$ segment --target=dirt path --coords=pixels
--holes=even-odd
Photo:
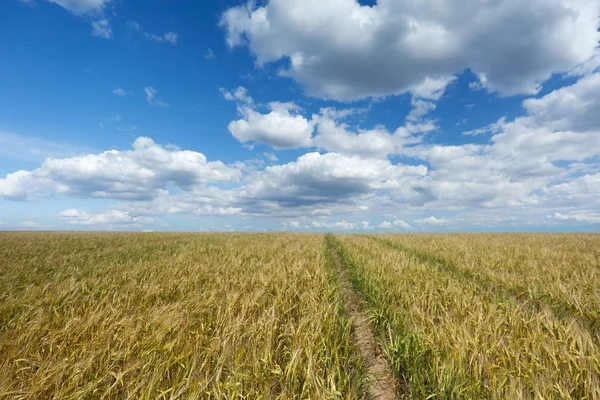
[[[367,364],[368,374],[369,378],[363,393],[365,399],[371,399],[392,400],[397,398],[398,389],[394,378],[385,359],[376,343],[372,332],[368,324],[368,318],[364,311],[362,300],[359,295],[352,287],[346,271],[335,249],[329,244],[330,251],[340,278],[340,284],[346,312],[348,315],[353,327],[353,338],[363,358]]]

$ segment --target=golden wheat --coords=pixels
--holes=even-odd
[[[441,262],[469,280],[499,292],[523,298],[541,308],[548,306],[560,317],[575,318],[589,329],[595,340],[600,344],[600,236],[587,234],[463,234],[459,235],[390,235],[383,238],[426,255],[435,257]]]
[[[414,399],[600,399],[600,235],[342,235],[330,236],[291,234],[0,233],[0,398],[19,399],[141,398],[146,399],[361,399],[369,382],[369,360],[360,358],[360,342],[353,334],[334,259],[328,245],[335,248],[357,295],[362,298],[378,343],[396,377],[398,390]]]
[[[394,247],[379,238],[344,236],[337,245],[357,289],[362,292],[370,305],[371,318],[382,339],[382,345],[399,378],[408,381],[412,398],[423,398],[548,399],[562,398],[567,399],[600,398],[600,354],[592,333],[574,316],[557,316],[552,308],[529,303],[527,297],[512,296],[510,292],[496,290],[512,272],[500,268],[493,284],[489,286],[442,263],[439,258],[415,251],[408,246],[416,242],[437,244],[446,238],[438,236],[430,237],[388,236],[384,239],[403,243],[406,247]],[[530,286],[530,290],[543,292],[549,287],[554,275],[542,275],[521,284]],[[571,256],[558,246],[552,256],[556,260]],[[487,271],[488,261],[483,255],[477,267]],[[573,287],[583,287],[590,282],[570,282]],[[509,254],[520,250],[508,247],[504,251]],[[448,242],[459,241],[449,236]],[[420,251],[428,251],[427,247],[421,246]],[[541,274],[542,267],[533,273]]]
[[[134,234],[0,233],[0,398],[38,399],[125,398],[213,398],[217,399],[358,398],[362,379],[350,336],[350,326],[343,312],[338,290],[327,262],[323,236],[305,235],[169,234]]]

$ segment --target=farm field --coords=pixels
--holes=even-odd
[[[369,398],[454,399],[600,399],[600,235],[449,234],[445,235],[242,234],[0,232],[0,399],[142,398],[147,399],[356,399]]]

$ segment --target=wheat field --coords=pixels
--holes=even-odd
[[[424,399],[600,399],[600,235],[449,234],[439,235],[243,234],[0,232],[0,399],[336,399],[389,398],[367,388],[378,384],[373,354],[380,356],[395,382],[387,382],[397,398]],[[363,329],[372,331],[366,340]],[[360,326],[361,315],[368,324]]]
[[[356,397],[361,383],[361,367],[354,354],[347,320],[344,316],[335,282],[330,275],[322,237],[309,235],[161,234],[22,234],[0,235],[0,397],[32,399],[129,398],[327,398]]]

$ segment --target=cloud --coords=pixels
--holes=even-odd
[[[344,220],[339,220],[341,221],[331,222],[324,222],[314,221],[310,224],[315,228],[320,229],[332,229],[351,230],[355,229],[355,224],[353,223],[348,222]]]
[[[457,78],[454,76],[446,76],[444,77],[433,78],[427,77],[411,89],[412,96],[411,103],[413,108],[406,118],[406,120],[414,123],[418,123],[422,121],[424,116],[436,109],[435,101],[437,101],[441,98],[445,91],[447,86]]]
[[[284,60],[287,64],[282,74],[289,76],[301,84],[310,95],[340,100],[387,96],[428,88],[427,79],[435,80],[444,79],[470,68],[479,77],[481,85],[505,95],[537,93],[541,84],[556,72],[567,72],[592,58],[599,40],[598,19],[600,4],[596,1],[536,0],[525,3],[519,0],[481,1],[460,7],[453,3],[434,4],[409,0],[381,1],[372,6],[362,6],[355,0],[325,2],[314,0],[273,0],[254,9],[253,3],[231,8],[222,15],[220,25],[226,30],[226,42],[231,47],[247,45],[259,65]]]
[[[590,212],[575,212],[564,215],[557,212],[553,214],[552,218],[558,221],[568,221],[584,223],[595,224],[600,224],[600,213]]]
[[[393,226],[391,222],[387,221],[384,221],[378,225],[378,228],[385,229],[391,229]]]
[[[47,1],[59,5],[72,14],[79,16],[85,16],[95,18],[91,23],[92,27],[91,32],[92,36],[109,39],[113,37],[112,27],[107,19],[102,17],[104,14],[104,8],[113,1],[111,0],[45,0]]]
[[[436,107],[435,103],[429,101],[425,101],[418,99],[413,98],[411,102],[413,108],[406,118],[408,121],[415,122],[421,121],[424,116],[434,110]]]
[[[76,15],[92,14],[97,13],[101,13],[105,6],[111,3],[111,0],[45,0],[59,5],[68,11]]]
[[[524,100],[523,105],[532,121],[539,125],[543,125],[555,131],[564,131],[568,130],[582,132],[600,131],[600,97],[598,93],[600,89],[600,72],[582,78],[575,84],[561,88],[550,93],[541,98],[532,98]]]
[[[439,219],[432,216],[426,218],[416,219],[414,221],[415,223],[421,225],[429,225],[436,226],[448,224],[449,220],[442,218]]]
[[[413,144],[421,141],[420,133],[435,129],[435,125],[428,121],[423,121],[420,116],[418,121],[413,121],[391,133],[385,127],[377,126],[372,129],[359,129],[355,131],[341,120],[351,115],[358,113],[362,110],[351,109],[339,110],[332,108],[322,108],[318,114],[314,114],[309,118],[300,114],[302,110],[294,103],[271,102],[267,106],[271,111],[265,114],[258,111],[259,106],[255,104],[247,89],[240,87],[233,92],[221,88],[220,92],[225,100],[238,102],[238,111],[242,118],[231,122],[228,127],[231,134],[242,143],[255,142],[264,144],[279,150],[284,149],[316,147],[328,151],[338,152],[349,155],[358,155],[366,157],[379,157],[399,152],[402,146]],[[317,134],[313,136],[316,127]]]
[[[167,42],[173,45],[176,45],[178,40],[178,34],[170,31],[160,35],[156,35],[154,34],[150,35],[150,38],[155,41],[160,42]]]
[[[157,92],[157,90],[152,87],[145,87],[144,90],[146,94],[146,101],[149,103],[151,103],[154,98],[154,97]]]
[[[310,206],[336,203],[343,204],[364,195],[371,195],[378,190],[395,189],[410,192],[411,182],[427,175],[426,166],[416,166],[394,165],[384,159],[364,159],[358,156],[347,156],[336,153],[308,153],[299,157],[296,161],[281,165],[267,166],[263,171],[252,173],[246,179],[247,184],[243,189],[242,196],[247,200],[273,202],[286,207]]]
[[[574,169],[575,178],[567,179],[560,181],[542,188],[540,195],[542,198],[537,202],[549,204],[549,206],[572,207],[578,208],[588,206],[597,206],[598,202],[597,199],[600,198],[600,173],[587,173]],[[582,174],[584,175],[576,176]]]
[[[154,222],[154,218],[141,216],[139,217],[133,217],[127,212],[114,209],[99,213],[90,213],[77,209],[69,209],[59,213],[59,216],[69,222],[69,224],[78,225],[96,225],[119,224],[129,224],[134,223],[145,224]]]
[[[111,150],[98,154],[90,154],[83,156],[59,159],[49,158],[44,161],[40,168],[30,171],[17,171],[0,180],[0,196],[10,200],[24,200],[33,195],[41,195],[51,193],[83,198],[105,198],[135,200],[148,200],[166,193],[169,184],[184,190],[214,182],[236,181],[241,178],[241,172],[218,161],[210,163],[203,154],[198,152],[166,148],[156,144],[148,137],[139,137],[133,144],[133,149],[126,151]]]
[[[301,227],[301,222],[299,221],[285,221],[287,222],[283,222],[283,226],[287,228],[298,229]]]
[[[592,204],[591,196],[585,195],[596,188],[594,175],[576,169],[586,165],[591,166],[600,154],[600,127],[596,110],[599,103],[600,74],[594,74],[583,78],[574,84],[554,91],[540,98],[524,100],[523,105],[527,114],[508,122],[504,118],[481,130],[493,133],[488,143],[456,146],[441,145],[419,146],[402,149],[406,154],[427,162],[431,168],[427,181],[420,182],[417,188],[427,199],[430,207],[457,208],[482,207],[488,208],[509,207],[531,207],[544,204],[581,205]]]
[[[597,98],[596,76],[590,75],[576,83],[535,100],[523,102],[526,115],[509,122],[504,118],[482,129],[492,134],[488,143],[455,146],[423,143],[421,130],[435,129],[430,122],[411,123],[399,128],[392,134],[384,128],[365,130],[358,129],[336,119],[345,117],[347,113],[324,109],[310,119],[304,117],[305,125],[315,125],[316,134],[310,138],[307,133],[302,146],[307,148],[314,146],[333,153],[309,153],[294,162],[270,168],[247,177],[242,196],[254,201],[252,208],[262,202],[261,207],[275,212],[286,208],[311,204],[339,206],[360,196],[372,196],[389,206],[401,204],[439,210],[458,210],[484,208],[519,207],[531,207],[542,202],[540,196],[544,194],[544,202],[576,203],[572,195],[568,201],[559,191],[565,180],[579,184],[577,201],[589,202],[592,196],[584,196],[584,186],[590,194],[589,184],[571,174],[568,169],[557,166],[556,162],[584,163],[591,158],[600,156],[600,136],[593,130],[585,131],[581,128],[594,127],[592,110]],[[422,175],[406,173],[401,178],[389,179],[387,170],[374,174],[364,185],[359,174],[349,176],[347,185],[343,177],[332,182],[321,182],[331,171],[344,172],[347,162],[370,167],[370,157],[392,169],[401,169],[407,166],[391,164],[385,157],[397,154],[409,157],[431,166],[423,169]],[[575,111],[580,118],[573,122],[563,116],[559,119],[548,118],[546,109],[558,104],[570,110],[573,104],[580,104]],[[233,100],[251,99],[244,89],[237,94],[225,93],[224,97]],[[252,104],[252,110],[262,118],[269,114],[260,114]],[[380,179],[387,183],[384,187],[377,185]],[[262,143],[273,144],[270,140],[260,139]],[[562,115],[557,111],[553,111],[553,115]],[[571,127],[578,130],[562,130]]]
[[[238,87],[235,91],[231,92],[221,87],[219,90],[224,99],[228,101],[237,101],[241,103],[245,103],[247,105],[253,105],[253,100],[249,93],[247,89],[243,87]]]
[[[590,74],[595,73],[600,71],[600,48],[597,48],[595,54],[589,59],[585,62],[579,65],[575,68],[570,71],[569,75],[573,77],[578,77],[585,76]]]
[[[205,51],[204,56],[204,58],[207,60],[213,60],[215,59],[215,55],[212,49],[210,48],[209,48]]]
[[[112,29],[107,19],[92,21],[92,29],[91,34],[97,37],[109,39],[113,37]]]
[[[155,97],[158,91],[154,88],[150,86],[144,88],[144,90],[146,94],[146,100],[148,104],[155,106],[163,107],[167,107],[170,105],[169,104],[161,100],[157,99],[155,99]]]
[[[600,72],[583,78],[573,85],[558,89],[538,99],[528,99],[523,102],[523,106],[527,111],[527,115],[508,123],[499,123],[498,128],[502,131],[494,136],[492,140],[496,151],[517,156],[540,159],[545,158],[550,161],[567,160],[581,160],[600,155],[600,116],[597,111],[600,107]]]
[[[293,103],[285,103],[273,102],[268,105],[271,111],[267,114],[262,114],[258,112],[251,106],[243,106],[238,109],[243,119],[230,122],[228,129],[233,136],[241,143],[254,142],[262,143],[279,150],[284,149],[306,147],[310,146],[310,144],[313,127],[306,118],[297,114],[299,108]]]
[[[340,220],[314,220],[308,224],[304,224],[299,220],[285,222],[282,224],[284,228],[295,229],[318,230],[348,231],[356,231],[369,229],[369,221],[349,221],[345,219]]]
[[[123,211],[134,217],[144,216],[153,217],[157,217],[172,214],[192,215],[201,216],[218,216],[229,217],[233,216],[244,215],[242,205],[238,203],[236,190],[228,190],[222,189],[217,186],[206,186],[196,186],[184,188],[175,194],[171,194],[164,191],[159,193],[151,199],[147,200],[132,200],[134,201],[123,200],[116,204],[113,208]]]
[[[476,74],[476,80],[469,83],[469,88],[473,90],[474,91],[484,90],[486,88],[487,82],[487,77],[485,73],[478,73],[480,74]]]
[[[411,89],[411,92],[415,98],[419,98],[431,100],[439,100],[444,93],[448,85],[452,82],[456,80],[456,76],[443,76],[436,78],[426,77],[423,81],[416,85]]]
[[[407,229],[412,227],[411,226],[411,225],[402,220],[394,220],[393,223],[394,226]]]
[[[136,32],[142,32],[143,30],[141,24],[140,24],[136,21],[127,21],[126,26],[127,24],[127,27],[135,31]]]
[[[504,117],[499,120],[485,127],[481,128],[474,129],[469,131],[462,132],[462,135],[469,136],[474,136],[486,134],[490,133],[495,134],[499,133],[502,129],[506,122],[506,118]]]
[[[128,21],[126,24],[128,28],[134,31],[139,33],[143,36],[148,40],[154,41],[159,43],[164,42],[176,45],[178,41],[179,36],[176,32],[169,31],[162,34],[156,34],[147,32],[142,26],[141,24],[136,21]]]
[[[407,223],[401,220],[395,220],[392,222],[386,220],[377,225],[377,228],[386,230],[397,229],[399,228],[408,229],[412,227]],[[363,228],[366,229],[368,228],[368,225]]]
[[[342,229],[352,223],[354,229],[380,228],[371,221],[358,222],[351,218],[357,214],[381,217],[392,225],[390,229],[411,229],[409,225],[440,229],[516,227],[537,223],[547,226],[579,226],[599,213],[600,183],[600,133],[595,110],[600,100],[599,77],[592,73],[570,85],[541,96],[523,101],[523,114],[511,120],[505,118],[483,128],[490,134],[477,138],[477,142],[458,145],[436,144],[423,135],[430,122],[408,123],[392,131],[380,126],[363,129],[350,121],[359,111],[325,108],[308,117],[288,103],[256,104],[247,90],[221,91],[223,98],[237,102],[238,108],[256,113],[256,120],[245,114],[239,119],[248,123],[248,129],[239,132],[241,141],[248,140],[281,147],[299,144],[309,151],[289,159],[291,152],[280,155],[281,161],[262,149],[253,159],[227,165],[218,161],[209,161],[199,152],[155,144],[150,138],[138,138],[129,150],[112,150],[76,156],[55,156],[37,164],[40,168],[17,171],[0,178],[0,196],[13,200],[38,199],[48,196],[113,199],[117,202],[101,212],[85,212],[88,219],[114,209],[132,217],[159,217],[173,214],[277,220],[271,225],[281,227],[282,221],[299,221],[313,229],[312,220],[322,229]],[[271,113],[303,122],[282,137],[294,140],[282,143],[280,135],[285,129],[269,120]],[[312,133],[296,136],[307,125],[312,128]],[[149,91],[149,102],[155,101],[156,92]]]
[[[116,88],[118,89],[113,90],[113,94],[120,96],[126,96],[126,92],[121,88]]]
[[[275,154],[271,153],[264,152],[263,155],[267,160],[273,162],[277,162],[278,160],[278,158]]]
[[[369,130],[360,130],[354,133],[347,124],[341,122],[335,118],[335,113],[328,109],[322,109],[320,115],[313,115],[312,122],[317,128],[317,134],[313,140],[313,144],[318,148],[350,155],[359,155],[367,157],[372,156],[382,156],[395,151],[396,147],[402,143],[401,134],[397,135],[393,135],[383,127],[379,127]]]

